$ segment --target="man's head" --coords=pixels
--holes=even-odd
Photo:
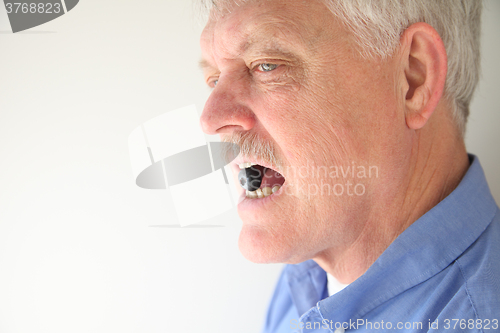
[[[443,166],[427,167],[423,159],[434,163],[438,157],[453,157],[464,152],[461,136],[471,98],[478,76],[478,25],[480,6],[472,1],[384,1],[384,7],[378,8],[379,1],[277,0],[217,1],[201,39],[205,80],[213,89],[200,120],[204,131],[241,145],[242,153],[235,163],[251,162],[278,171],[286,180],[279,191],[265,199],[247,199],[239,204],[238,211],[244,223],[240,238],[240,248],[246,257],[257,262],[299,262],[312,258],[319,259],[324,253],[355,257],[380,243],[389,243],[438,199],[426,192],[429,186],[438,188],[441,195],[457,184],[441,174]],[[463,28],[464,17],[472,21],[473,28]],[[420,202],[416,197],[422,195],[426,198]]]

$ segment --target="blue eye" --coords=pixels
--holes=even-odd
[[[214,87],[217,85],[218,81],[219,80],[214,80],[213,83]]]
[[[279,66],[276,64],[265,63],[258,66],[261,71],[265,72],[269,72],[274,70]]]

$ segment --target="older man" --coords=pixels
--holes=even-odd
[[[261,263],[288,263],[280,279],[270,306],[264,332],[373,330],[436,331],[498,331],[500,315],[500,212],[490,193],[477,157],[467,154],[463,138],[469,105],[479,76],[479,38],[481,3],[474,0],[348,0],[251,0],[245,1],[222,0],[211,3],[210,17],[201,37],[205,81],[213,90],[202,113],[201,124],[204,131],[240,145],[241,152],[233,164],[236,181],[243,186],[238,210],[243,225],[239,240],[240,251],[251,261]]]

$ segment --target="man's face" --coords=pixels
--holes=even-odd
[[[380,192],[382,180],[391,172],[391,163],[398,154],[398,143],[403,135],[404,115],[397,111],[401,103],[396,97],[395,60],[368,61],[361,58],[350,34],[319,0],[304,1],[276,0],[272,1],[251,1],[245,5],[233,7],[229,13],[209,21],[201,37],[205,79],[213,89],[202,115],[201,123],[204,131],[210,134],[220,134],[222,139],[240,138],[239,143],[247,146],[260,143],[271,147],[273,158],[269,152],[246,149],[250,156],[239,156],[233,165],[235,176],[240,171],[237,164],[251,162],[273,169],[284,176],[285,182],[280,190],[271,196],[260,199],[243,199],[238,206],[238,212],[243,222],[239,243],[240,249],[247,258],[255,262],[278,262],[297,263],[317,256],[327,249],[347,250],[362,235],[365,225],[369,221],[374,197],[388,194]]]

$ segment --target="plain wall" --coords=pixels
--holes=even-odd
[[[209,93],[197,65],[200,55],[198,40],[202,28],[193,13],[190,0],[155,0],[83,0],[70,12],[58,19],[23,33],[0,33],[0,157],[0,333],[174,332],[253,333],[260,329],[268,301],[282,265],[255,265],[245,260],[238,251],[237,240],[241,223],[235,210],[206,222],[226,226],[222,228],[164,228],[155,226],[176,223],[166,191],[147,191],[134,186],[127,145],[129,133],[148,119],[185,105],[196,104],[200,112]],[[500,29],[500,1],[489,0],[484,11],[483,77],[473,104],[467,137],[468,150],[479,156],[496,199],[500,203],[500,131],[496,128],[500,122],[500,77],[498,33]],[[0,30],[9,30],[5,12],[0,8]]]

